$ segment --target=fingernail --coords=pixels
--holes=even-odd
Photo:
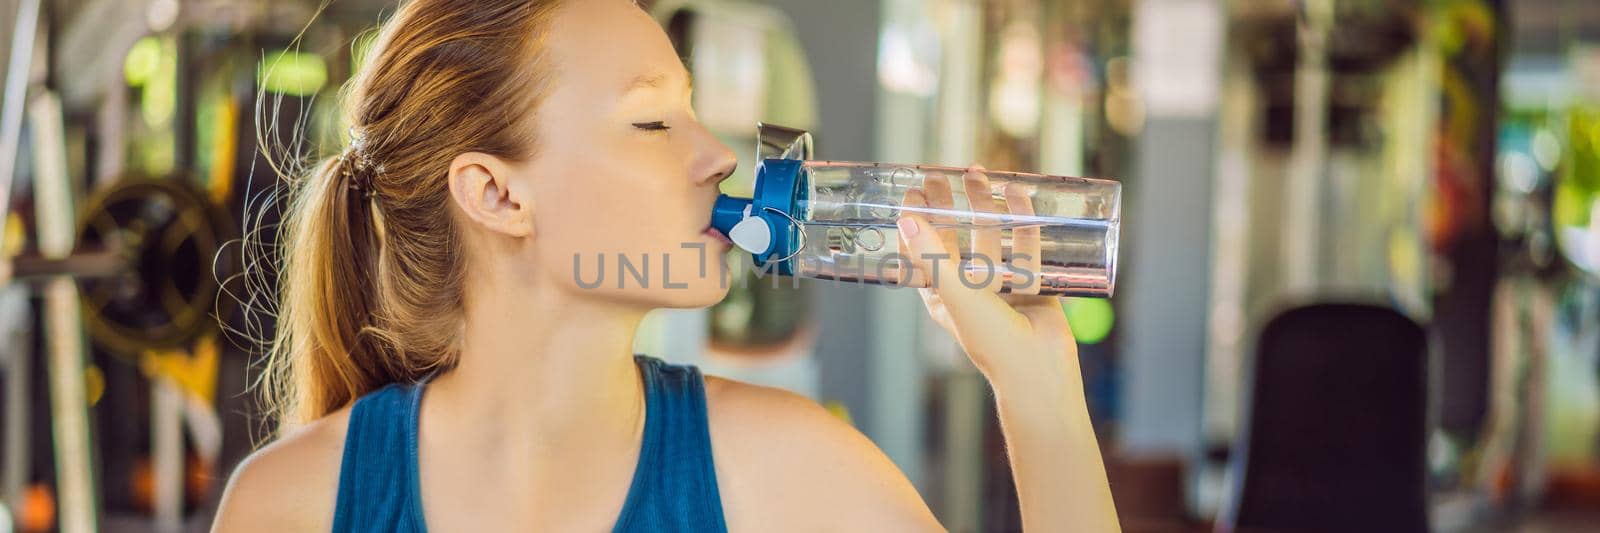
[[[901,233],[905,235],[905,237],[910,238],[914,237],[919,233],[920,229],[914,219],[906,218],[901,218],[897,220],[897,225]]]

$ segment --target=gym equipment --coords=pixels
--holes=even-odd
[[[185,178],[174,177],[163,179],[131,179],[120,182],[91,198],[78,223],[79,241],[95,244],[69,256],[53,259],[40,256],[20,256],[14,260],[15,275],[20,281],[64,275],[80,279],[88,331],[96,342],[115,353],[132,357],[149,350],[171,349],[186,346],[217,324],[209,311],[225,317],[235,300],[218,297],[221,281],[233,270],[233,258],[219,253],[227,242],[237,236],[230,220]]]
[[[227,315],[233,300],[219,297],[220,281],[234,271],[234,259],[218,252],[237,232],[203,192],[182,175],[159,179],[125,179],[95,193],[80,211],[68,173],[65,116],[59,94],[44,89],[33,61],[36,47],[50,44],[39,33],[42,0],[23,0],[17,14],[0,123],[0,220],[8,220],[11,185],[18,171],[23,127],[26,122],[37,241],[32,253],[10,259],[10,277],[29,284],[44,300],[42,319],[55,477],[53,489],[20,489],[17,484],[28,480],[28,396],[8,393],[6,437],[5,496],[11,509],[26,510],[26,494],[36,501],[40,490],[54,490],[49,520],[64,533],[99,530],[99,484],[84,376],[89,353],[84,332],[108,352],[134,363],[151,352],[186,348],[214,326],[213,315]],[[157,455],[157,525],[160,530],[177,530],[181,514],[183,443],[181,422],[187,422],[205,460],[214,462],[221,442],[216,412],[179,388],[184,384],[163,374],[153,376],[155,418],[164,422],[152,431]],[[7,392],[28,390],[30,355],[25,352],[6,361]],[[39,512],[22,514],[38,522]],[[0,235],[1,250],[8,235]],[[215,356],[208,367],[215,373]],[[158,370],[174,365],[151,365]]]
[[[10,193],[17,169],[24,113],[28,114],[33,151],[33,176],[39,249],[44,257],[57,260],[69,254],[75,237],[70,219],[62,216],[73,212],[70,185],[67,181],[62,112],[59,100],[48,90],[29,95],[40,69],[33,69],[36,43],[40,42],[41,0],[21,0],[18,6],[3,101],[0,105],[0,221],[9,219]],[[60,531],[68,533],[97,531],[95,488],[83,375],[85,354],[76,287],[70,280],[54,279],[43,286],[44,310],[51,419],[55,454]],[[11,372],[7,379],[13,385],[28,378]],[[23,439],[25,435],[7,435],[7,440],[13,444]],[[21,495],[9,495],[13,501],[20,501]]]
[[[10,224],[10,193],[15,175],[20,147],[24,100],[30,80],[29,74],[39,23],[40,0],[23,0],[18,3],[5,72],[3,96],[0,100],[0,224]],[[3,508],[21,506],[25,478],[23,474],[29,453],[26,422],[30,364],[27,357],[11,354],[0,361],[6,371],[3,375],[6,392],[6,424],[4,433],[6,456],[0,466],[4,471],[0,486],[0,514],[7,514]],[[0,254],[6,250],[7,231],[0,231]]]
[[[13,266],[18,279],[42,282],[51,298],[68,299],[75,309],[57,311],[55,322],[67,323],[80,308],[82,322],[52,330],[51,336],[69,343],[80,337],[72,332],[86,329],[94,341],[111,353],[140,366],[151,381],[153,495],[157,530],[174,532],[182,528],[184,451],[183,433],[186,426],[203,465],[214,465],[221,451],[221,424],[217,413],[208,406],[214,399],[218,349],[215,335],[200,339],[216,327],[212,312],[224,317],[236,302],[231,298],[218,298],[220,283],[232,270],[232,259],[219,251],[235,235],[230,222],[188,178],[174,177],[163,179],[128,179],[93,196],[79,218],[77,233],[81,242],[97,243],[70,255],[53,254],[18,257]],[[182,349],[197,343],[194,356]],[[82,357],[73,358],[81,368]],[[65,415],[59,409],[52,418]],[[82,417],[82,411],[67,416]],[[78,515],[62,512],[64,518]]]
[[[83,320],[79,288],[70,278],[56,277],[44,281],[39,291],[44,297],[43,321],[47,362],[51,420],[55,456],[60,530],[64,532],[96,531],[98,503],[85,379],[85,366],[88,350],[83,338]],[[69,256],[76,239],[72,217],[73,197],[67,175],[63,114],[59,101],[52,93],[42,92],[29,103],[29,121],[34,143],[34,199],[39,251],[44,258],[61,259]]]
[[[1254,364],[1248,425],[1241,433],[1242,451],[1235,459],[1228,504],[1219,520],[1218,531],[1429,531],[1428,476],[1429,394],[1429,346],[1427,332],[1412,319],[1388,307],[1363,304],[1316,304],[1285,310],[1263,327]]]

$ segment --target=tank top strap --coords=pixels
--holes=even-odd
[[[333,532],[397,532],[420,533],[426,530],[421,511],[419,490],[417,432],[418,410],[424,384],[392,384],[356,400],[350,414],[342,460],[333,527]]]
[[[726,532],[726,527],[715,471],[707,416],[704,383],[699,370],[693,366],[668,364],[658,359],[642,355],[635,358],[641,373],[646,397],[646,420],[639,458],[630,490],[614,531],[619,532],[649,531],[669,531]]]

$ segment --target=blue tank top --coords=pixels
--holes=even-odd
[[[726,532],[711,450],[702,377],[696,367],[685,365],[671,365],[649,356],[634,357],[642,375],[646,404],[646,419],[639,458],[625,503],[613,532]],[[417,431],[419,410],[424,384],[393,384],[358,399],[351,411],[344,449],[333,526],[334,532],[426,532],[418,473]]]

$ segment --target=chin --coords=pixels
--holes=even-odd
[[[706,308],[721,302],[730,291],[713,282],[705,286],[692,285],[680,288],[668,288],[660,287],[599,290],[578,290],[574,293],[588,300],[606,302],[624,307],[646,310],[665,309],[693,309]]]
[[[670,308],[689,309],[710,307],[722,301],[728,294],[729,288],[713,281],[712,282],[691,284],[687,288],[665,289],[660,290],[666,294],[668,301],[664,306]]]

